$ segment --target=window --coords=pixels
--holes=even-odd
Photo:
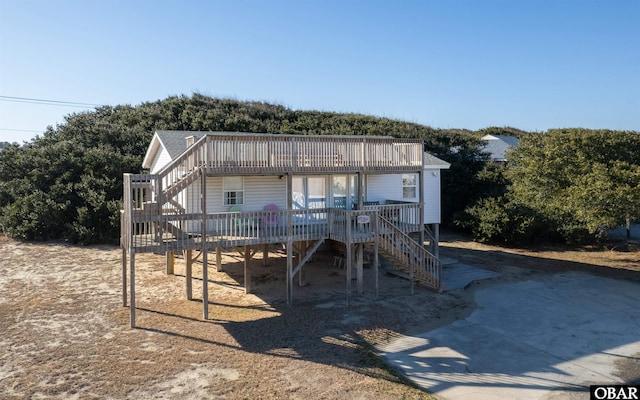
[[[402,178],[403,194],[403,199],[407,199],[409,198],[413,199],[417,197],[417,179],[416,174],[403,174]]]
[[[238,205],[243,205],[244,201],[244,184],[243,177],[223,177],[223,190],[224,204],[225,206]]]
[[[293,209],[313,209],[326,207],[327,202],[326,193],[326,177],[322,176],[305,177],[301,176],[295,176],[292,178],[293,192]]]

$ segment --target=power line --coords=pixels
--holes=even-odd
[[[74,107],[87,108],[98,107],[103,106],[98,104],[75,102],[65,101],[44,99],[30,98],[10,96],[0,96],[0,101],[14,102],[19,103],[27,103],[59,106]]]
[[[0,128],[0,131],[8,131],[21,132],[36,133],[40,133],[43,131],[35,130],[17,129],[4,128]]]

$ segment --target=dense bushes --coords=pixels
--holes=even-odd
[[[472,231],[476,240],[512,243],[528,243],[538,240],[563,240],[570,243],[596,242],[603,239],[611,228],[620,226],[630,221],[640,220],[640,135],[636,132],[576,129],[560,129],[524,137],[518,146],[508,155],[509,165],[504,171],[505,182],[510,182],[504,195],[485,198],[467,209],[464,217],[457,222]]]

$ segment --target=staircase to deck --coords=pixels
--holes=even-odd
[[[190,171],[185,175],[177,179],[176,181],[169,183],[168,187],[164,188],[163,193],[163,198],[170,202],[172,198],[185,189],[192,183],[196,181],[201,175],[201,169],[199,168]]]
[[[378,216],[378,233],[375,238],[378,244],[378,251],[382,255],[393,265],[395,269],[407,275],[417,283],[434,290],[439,291],[441,287],[441,274],[442,268],[440,260],[433,255],[419,243],[403,232],[390,221],[382,217]]]

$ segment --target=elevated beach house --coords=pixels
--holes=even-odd
[[[208,318],[207,264],[210,251],[216,254],[216,265],[219,269],[221,248],[237,248],[245,257],[245,289],[251,291],[249,260],[257,250],[268,254],[269,244],[283,244],[287,252],[287,302],[291,305],[294,278],[323,242],[331,241],[344,251],[342,257],[346,266],[347,300],[351,294],[352,268],[355,267],[357,292],[363,292],[363,254],[365,246],[372,255],[377,285],[379,255],[409,276],[412,291],[414,281],[439,291],[441,266],[437,256],[438,228],[440,221],[440,172],[450,165],[424,152],[423,140],[386,137],[356,136],[320,136],[216,132],[157,131],[154,135],[142,164],[150,174],[124,174],[121,244],[123,251],[123,303],[131,302],[131,325],[135,326],[135,254],[141,252],[166,253],[168,272],[174,253],[184,253],[186,261],[187,296],[191,298],[191,268],[194,250],[202,255],[204,319]],[[129,268],[129,296],[127,296],[127,263]],[[427,238],[430,245],[428,249],[423,246]]]

